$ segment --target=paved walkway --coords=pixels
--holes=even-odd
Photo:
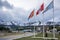
[[[24,37],[31,36],[35,34],[33,33],[25,33],[21,35],[16,35],[8,36],[0,38],[0,40],[11,40]]]

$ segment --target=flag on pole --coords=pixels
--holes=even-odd
[[[34,16],[34,9],[29,16],[28,19],[28,20]]]
[[[44,13],[50,9],[52,9],[54,7],[53,2],[53,0],[46,8],[42,13]]]
[[[38,11],[37,9],[36,15],[37,15],[42,11],[44,10],[44,2],[40,7]]]

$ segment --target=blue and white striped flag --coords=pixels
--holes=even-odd
[[[52,9],[54,7],[53,2],[53,0],[46,8],[42,13],[44,13],[50,9]]]

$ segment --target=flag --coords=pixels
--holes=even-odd
[[[53,0],[46,8],[42,13],[44,13],[50,9],[52,9],[54,7],[53,2]]]
[[[34,15],[34,9],[29,16],[28,19],[32,18]]]
[[[42,11],[44,10],[44,2],[40,7],[40,8],[41,9],[37,10],[36,15],[37,15]]]

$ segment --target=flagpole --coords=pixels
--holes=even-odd
[[[37,31],[35,30],[35,25],[34,25],[34,39],[36,36],[35,36],[35,31]],[[34,11],[34,14],[35,14],[35,11]],[[34,18],[36,18],[34,17]],[[35,9],[34,9],[35,10]]]
[[[54,31],[55,27],[54,18],[54,0],[53,1],[53,36],[55,39],[55,29]]]
[[[44,28],[45,30],[44,25],[44,12],[43,14],[43,38],[44,40],[45,35]],[[43,4],[44,2],[44,0],[43,0]]]
[[[34,27],[34,39],[35,37],[35,25]]]
[[[32,18],[34,16],[35,10],[35,8],[31,13],[28,19]],[[35,26],[33,26],[34,35],[33,35],[35,38]],[[30,20],[28,20],[28,21],[29,21]]]
[[[45,35],[44,28],[45,30],[44,25],[44,12],[43,15],[43,39]]]

